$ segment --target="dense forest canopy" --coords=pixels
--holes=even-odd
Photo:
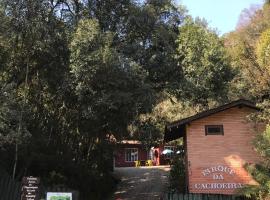
[[[27,175],[39,176],[45,186],[61,184],[79,190],[83,199],[89,198],[102,199],[105,191],[110,191],[114,183],[111,175],[112,155],[114,144],[112,139],[137,138],[150,145],[162,141],[164,127],[166,123],[228,101],[241,97],[259,101],[266,105],[269,100],[269,52],[270,38],[269,34],[270,24],[269,3],[265,3],[264,7],[253,13],[249,21],[239,26],[237,30],[221,38],[202,19],[192,19],[184,7],[176,5],[172,0],[149,0],[143,1],[127,0],[0,0],[0,131],[0,167],[6,170],[13,178],[18,180]],[[261,116],[265,121],[269,118]]]
[[[234,78],[231,82],[229,96],[233,98],[240,96],[245,98],[254,100],[262,108],[262,112],[258,115],[250,117],[257,122],[267,124],[266,131],[262,133],[259,133],[254,142],[256,150],[264,159],[263,165],[252,165],[247,167],[255,179],[260,184],[257,186],[247,186],[243,191],[245,195],[254,199],[259,199],[261,200],[269,198],[270,194],[269,192],[270,184],[269,186],[270,176],[270,156],[269,152],[270,142],[270,129],[269,125],[270,113],[270,75],[269,71],[270,67],[269,59],[270,47],[270,34],[269,30],[270,26],[270,2],[266,1],[264,5],[261,9],[253,10],[245,10],[243,16],[249,16],[244,19],[245,23],[239,23],[238,27],[235,31],[230,33],[225,36],[225,45],[228,53],[231,58],[231,67],[237,72]],[[240,17],[240,22],[243,21]]]

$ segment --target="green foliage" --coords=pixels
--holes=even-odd
[[[259,102],[258,106],[262,107],[262,112],[253,117],[252,120],[260,125],[262,123],[269,124],[269,116],[270,106],[269,102],[270,80],[268,56],[269,52],[269,48],[270,8],[269,3],[266,2],[262,9],[258,10],[251,15],[249,21],[241,26],[235,31],[226,36],[226,42],[227,50],[232,60],[231,64],[238,72],[231,85],[231,93],[234,98],[238,96],[249,98],[256,100]],[[257,182],[257,185],[251,185],[244,187],[241,191],[244,195],[253,199],[260,199],[260,200],[269,198],[270,184],[269,158],[270,158],[269,150],[270,142],[270,132],[269,125],[263,133],[258,132],[258,134],[255,140],[254,145],[256,150],[263,158],[263,162],[255,165],[247,165],[248,170]]]
[[[169,179],[170,189],[171,190],[177,191],[179,193],[185,193],[186,184],[185,179],[186,175],[185,170],[184,157],[182,156],[176,155],[178,156],[175,156],[172,162],[172,166],[171,167]]]
[[[159,92],[169,87],[181,78],[181,71],[177,66],[174,57],[176,46],[176,40],[179,32],[178,27],[186,17],[184,9],[176,7],[171,0],[165,1],[146,1],[140,6],[131,6],[129,10],[129,17],[124,20],[125,26],[121,30],[120,34],[117,35],[117,39],[119,50],[127,57],[129,57],[145,69],[148,74],[147,80],[153,84],[155,90]]]
[[[197,20],[195,21],[186,17],[185,24],[180,27],[175,46],[176,51],[170,54],[171,58],[164,67],[169,71],[161,73],[166,76],[167,85],[164,87],[167,94],[161,93],[161,97],[159,102],[154,108],[151,113],[140,115],[138,119],[135,123],[136,128],[134,132],[137,132],[137,137],[149,146],[156,141],[163,139],[163,129],[166,124],[175,120],[192,115],[201,110],[212,106],[219,103],[228,101],[227,94],[229,83],[233,77],[234,73],[231,67],[222,41],[215,32],[209,29],[204,21]],[[170,75],[166,74],[168,72],[172,73]],[[158,78],[159,82],[163,78]]]
[[[259,154],[263,157],[266,165],[269,166],[270,166],[270,126],[268,125],[263,133],[258,135],[255,141],[256,149]]]
[[[261,34],[260,38],[258,40],[256,48],[256,53],[258,61],[258,62],[261,66],[265,67],[266,71],[270,72],[269,59],[270,61],[270,28],[269,28]]]
[[[109,32],[105,33],[101,33],[98,25],[96,21],[89,20],[85,20],[80,22],[71,43],[71,71],[75,79],[74,83],[80,104],[83,110],[83,114],[89,121],[86,123],[92,122],[93,126],[92,131],[95,131],[94,127],[102,128],[96,131],[100,134],[106,134],[111,133],[116,137],[120,134],[125,134],[127,126],[138,113],[142,113],[148,110],[154,102],[153,93],[150,85],[145,82],[147,75],[146,71],[141,68],[138,64],[116,51],[112,46],[112,34]]]
[[[185,25],[179,28],[180,31],[177,42],[178,44],[176,56],[178,61],[178,66],[181,66],[184,74],[183,80],[179,80],[179,83],[183,85],[179,86],[180,91],[177,95],[196,104],[208,105],[206,104],[211,101],[223,102],[227,100],[226,96],[227,92],[228,82],[232,79],[233,75],[228,58],[226,56],[225,49],[222,41],[214,31],[210,30],[204,22],[187,19]]]
[[[111,191],[115,182],[111,174],[113,146],[110,140],[113,136],[119,140],[132,136],[136,132],[146,145],[161,141],[165,123],[193,113],[201,109],[201,105],[210,105],[212,100],[218,101],[223,100],[219,94],[226,93],[226,86],[232,74],[227,70],[226,57],[221,55],[223,51],[222,41],[211,31],[203,25],[193,22],[182,24],[186,19],[186,11],[181,7],[176,7],[172,0],[160,1],[152,0],[142,2],[121,0],[83,1],[74,0],[70,1],[28,0],[30,1],[2,0],[0,8],[0,103],[0,147],[1,166],[11,174],[16,163],[15,179],[28,175],[39,176],[46,187],[60,184],[79,190],[81,199],[104,199],[107,192]],[[17,154],[18,160],[15,159],[14,143],[19,144]],[[192,102],[201,104],[192,108],[188,107]],[[21,131],[17,131],[19,122],[21,122]],[[129,131],[133,124],[136,131]],[[200,37],[205,39],[200,41]]]
[[[202,109],[199,105],[190,108],[189,103],[185,103],[180,101],[175,97],[165,93],[159,103],[156,104],[151,113],[142,114],[137,117],[135,121],[129,126],[129,129],[132,134],[134,138],[138,139],[148,148],[154,145],[159,144],[163,141],[164,137],[164,128],[167,124],[180,119],[190,116],[194,114]]]
[[[21,131],[19,133],[18,131],[20,120],[21,112],[21,105],[19,101],[19,100],[14,93],[14,85],[10,84],[9,85],[5,85],[0,88],[0,148],[4,148],[9,145],[20,144],[25,143],[27,139],[29,139],[30,135],[29,131],[28,131],[24,120],[22,123],[23,123]]]
[[[263,51],[267,44],[267,38],[261,35],[264,31],[267,36],[267,30],[270,26],[270,6],[267,2],[262,9],[257,10],[254,14],[250,16],[250,20],[242,26],[237,29],[236,31],[232,32],[225,36],[225,43],[229,54],[231,58],[231,64],[234,69],[238,72],[231,84],[231,98],[239,98],[239,97],[251,99],[252,98],[258,99],[262,98],[269,93],[269,85],[270,87],[268,69],[267,65],[262,64],[264,63],[262,55],[267,52]],[[257,44],[263,41],[259,42],[260,36],[264,38],[263,46]]]
[[[254,178],[258,184],[256,185],[251,185],[245,186],[241,192],[247,197],[260,200],[266,199],[270,197],[270,166],[270,126],[268,125],[265,132],[262,133],[257,135],[255,142],[256,149],[259,154],[263,157],[264,161],[262,164],[251,165],[247,165],[247,169]]]

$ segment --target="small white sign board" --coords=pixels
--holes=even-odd
[[[47,192],[47,198],[45,199],[50,200],[72,200],[72,193],[68,193],[56,192]]]

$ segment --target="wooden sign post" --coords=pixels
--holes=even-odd
[[[22,182],[22,195],[21,200],[39,200],[39,190],[40,178],[36,177],[35,177],[29,176],[31,177],[23,177]]]

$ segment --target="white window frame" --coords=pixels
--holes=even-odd
[[[138,159],[139,151],[138,153],[138,148],[125,148],[125,162],[132,162],[140,160]],[[129,150],[131,154],[133,153],[135,153],[132,157],[132,155],[130,155],[130,157],[128,156]]]

